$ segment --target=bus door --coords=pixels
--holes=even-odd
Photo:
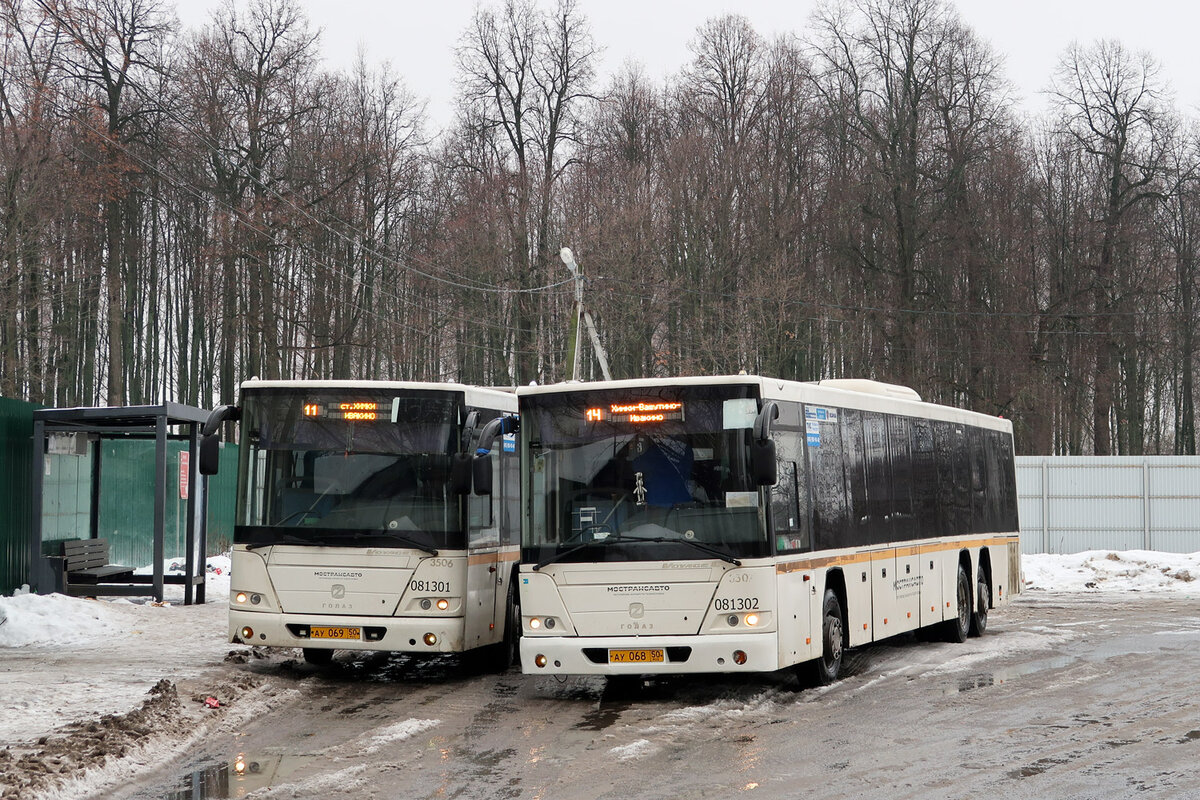
[[[468,503],[467,598],[466,596],[464,648],[473,648],[498,641],[498,620],[504,617],[496,614],[497,602],[504,603],[504,598],[497,598],[497,578],[500,568],[500,515],[498,505],[499,492],[494,491],[489,495],[469,495]],[[493,475],[499,475],[499,448],[494,448],[491,455]]]

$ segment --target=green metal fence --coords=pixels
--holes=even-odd
[[[32,412],[42,406],[15,400],[0,398],[0,594],[10,594],[28,580],[29,538],[32,525],[31,466],[33,458],[32,447]]]
[[[155,442],[151,439],[112,438],[89,442],[86,454],[52,454],[47,456],[47,470],[43,486],[43,542],[90,536],[91,488],[95,447],[101,447],[99,492],[97,510],[97,535],[109,539],[111,562],[138,567],[152,565],[153,558]],[[237,446],[227,446],[222,449],[220,474],[209,478],[208,515],[208,556],[228,550],[232,541],[237,460]],[[186,537],[186,502],[171,483],[165,507],[164,554],[167,560],[184,557]],[[168,472],[174,475],[187,442],[171,440],[168,444]]]

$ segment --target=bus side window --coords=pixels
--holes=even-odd
[[[864,438],[866,509],[867,509],[864,534],[869,545],[892,541],[890,519],[893,512],[891,477],[891,466],[888,454],[887,419],[884,415],[873,412],[863,412],[862,425]]]
[[[503,452],[500,457],[501,471],[500,511],[501,517],[501,534],[502,544],[515,545],[519,543],[520,535],[519,502],[520,490],[519,454],[515,451]]]
[[[803,463],[803,436],[799,429],[797,417],[790,430],[777,430],[775,434],[777,461],[777,483],[769,489],[771,496],[771,518],[778,553],[807,551],[810,545],[807,521],[807,492],[801,493],[799,489],[800,485],[798,463]]]
[[[841,426],[847,412],[836,408],[833,418],[818,422],[820,437],[812,441],[806,448],[809,466],[801,485],[803,493],[805,483],[810,484],[813,500],[813,511],[812,538],[816,549],[827,549],[845,546],[850,526],[847,501],[847,470],[844,454],[845,450]]]
[[[910,423],[908,418],[890,414],[887,418],[888,446],[888,459],[890,468],[891,490],[891,527],[890,539],[894,541],[902,541],[914,538],[916,527],[913,511],[913,482],[914,478],[910,436]]]
[[[469,525],[468,536],[469,543],[473,545],[494,541],[498,539],[498,532],[495,528],[493,510],[494,499],[500,495],[498,491],[488,495],[478,495],[473,493],[468,496]],[[490,458],[494,475],[498,474],[500,457],[496,446],[492,451]]]
[[[845,409],[841,413],[849,519],[845,529],[845,539],[840,546],[852,546],[870,543],[867,525],[869,514],[867,502],[865,455],[861,414],[857,409]]]
[[[912,423],[912,487],[916,534],[919,539],[938,535],[940,531],[939,525],[937,488],[938,484],[937,465],[932,424],[930,420],[914,419]]]

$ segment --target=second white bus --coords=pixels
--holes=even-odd
[[[985,632],[989,611],[1020,591],[1019,538],[1011,424],[1006,420],[921,401],[912,390],[868,381],[791,382],[750,376],[554,385],[519,389],[523,475],[522,563],[519,580],[522,619],[521,662],[526,674],[632,674],[768,671],[799,664],[823,684],[837,679],[845,650],[923,627],[954,641]]]

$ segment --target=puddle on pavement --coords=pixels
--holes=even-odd
[[[270,787],[277,781],[282,781],[307,759],[303,757],[292,757],[276,755],[253,756],[240,755],[231,761],[206,763],[182,778],[175,787],[162,796],[163,800],[224,800],[230,798],[242,798],[257,790]]]
[[[1009,666],[985,672],[971,674],[958,678],[955,686],[946,688],[944,694],[956,694],[1003,684],[1009,681],[1048,670],[1061,669],[1079,660],[1073,656],[1061,656],[1056,658],[1043,659]]]

